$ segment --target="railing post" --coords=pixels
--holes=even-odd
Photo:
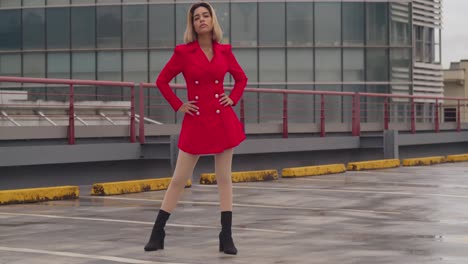
[[[75,143],[75,125],[74,121],[75,117],[74,104],[74,84],[70,84],[70,88],[69,107],[69,123],[68,132],[69,130],[68,137],[68,142],[70,145],[74,145]]]
[[[130,141],[131,143],[135,143],[136,141],[135,120],[135,87],[134,85],[130,87],[131,91],[131,104],[130,123]]]
[[[320,109],[320,135],[321,137],[325,137],[325,105],[324,94],[321,94]]]
[[[244,99],[242,96],[240,103],[240,120],[243,127],[244,132],[245,134],[245,104]]]
[[[416,123],[415,112],[415,104],[413,96],[411,99],[411,133],[416,133],[416,126],[415,121]]]
[[[438,99],[436,99],[436,104],[435,102],[436,107],[434,108],[436,108],[435,115],[435,131],[436,133],[440,132],[439,115],[439,106]]]
[[[461,130],[461,115],[460,100],[457,100],[457,132],[460,132]]]
[[[287,97],[287,93],[283,93],[283,138],[288,138],[288,110]]]
[[[360,136],[360,97],[359,93],[355,93],[357,94],[354,94],[352,98],[353,98],[352,117],[352,135],[355,136]]]
[[[145,108],[144,101],[144,87],[142,83],[140,83],[139,86],[139,120],[140,118],[139,127],[139,142],[142,144],[146,143],[145,142],[145,128],[144,124],[145,120],[144,119],[145,115],[144,112]]]
[[[385,98],[384,107],[384,129],[387,130],[389,129],[389,104],[388,102],[389,98],[387,97]]]

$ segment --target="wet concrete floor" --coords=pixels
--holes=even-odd
[[[217,190],[215,186],[204,186],[197,184],[186,190],[179,206],[171,216],[166,231],[165,250],[147,253],[143,250],[165,191],[161,191],[106,197],[89,197],[89,186],[83,186],[80,199],[75,201],[58,201],[33,204],[0,206],[0,264],[35,264],[68,263],[72,264],[111,263],[181,263],[185,264],[238,263],[330,263],[351,264],[402,263],[406,264],[423,263],[468,264],[468,162],[424,167],[405,167],[375,171],[355,172],[306,178],[282,179],[277,181],[234,184],[234,194],[233,235],[239,251],[238,256],[229,256],[218,252],[217,236],[220,228]]]

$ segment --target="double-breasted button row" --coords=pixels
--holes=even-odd
[[[220,96],[219,94],[215,94],[214,96],[217,100]],[[195,101],[196,100],[199,100],[199,96],[194,96]]]
[[[199,81],[197,80],[196,79],[194,83],[197,85],[199,84]],[[215,80],[214,82],[215,84],[219,84],[219,80]]]
[[[220,114],[221,112],[218,108],[215,112],[216,114]],[[196,115],[199,116],[200,114],[199,110],[198,112],[197,110]]]

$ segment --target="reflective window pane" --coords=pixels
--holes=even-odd
[[[264,46],[276,46],[281,45],[282,47],[285,43],[285,3],[259,3],[259,45]]]
[[[21,10],[2,10],[0,13],[0,50],[21,50]]]
[[[174,5],[166,4],[160,4],[156,5],[149,5],[149,31],[150,37],[149,43],[150,47],[173,47],[175,43],[175,35],[174,28],[175,24],[174,9]]]
[[[313,3],[287,3],[287,45],[296,46],[309,46],[313,45]]]
[[[96,57],[94,52],[72,52],[72,79],[96,80]],[[75,95],[75,100],[95,100],[97,91],[95,86],[76,86],[75,89],[76,97]]]
[[[235,46],[246,46],[253,47],[257,46],[257,3],[232,3],[231,6],[231,33],[232,39],[231,43]]]
[[[121,6],[98,6],[97,9],[97,44],[98,48],[121,48],[121,26],[122,22],[121,15]]]
[[[190,9],[191,4],[183,3],[185,4],[176,4],[176,44],[180,44],[184,43],[184,34],[186,29],[187,23],[187,14],[189,7]]]
[[[121,3],[121,0],[97,0],[97,3]]]
[[[72,52],[72,79],[81,79],[96,80],[96,60],[94,52]]]
[[[45,49],[45,15],[44,9],[23,9],[23,49]]]
[[[10,0],[6,1],[0,1],[0,7],[5,7],[3,8],[12,7],[20,7],[21,5],[21,1],[23,0]]]
[[[0,76],[13,76],[20,77],[21,75],[21,55],[19,54],[0,54]]]
[[[388,43],[388,3],[376,2],[367,2],[367,23],[366,21],[367,28],[367,38],[368,44],[384,45]]]
[[[317,82],[336,82],[341,81],[341,49],[332,49],[320,48],[316,49],[315,66],[316,73],[315,78]]]
[[[62,48],[70,48],[70,8],[48,8],[47,11],[47,47],[51,49]]]
[[[116,52],[110,51],[108,52],[98,52],[97,59],[98,70],[97,73],[98,80],[118,81],[122,81],[122,75],[121,52]],[[104,101],[118,101],[122,100],[123,92],[123,88],[115,87],[98,87],[97,89],[98,99]]]
[[[379,48],[381,49],[373,48],[367,49],[366,59],[367,81],[388,81],[389,77],[388,76],[388,49]]]
[[[146,94],[152,96],[148,101],[149,109],[145,109],[148,117],[159,122],[166,123],[175,123],[175,114],[173,110],[168,103],[164,98],[158,89],[147,89]],[[154,83],[167,62],[173,54],[173,49],[167,49],[165,50],[158,50],[150,51],[150,78],[149,82]]]
[[[47,54],[47,78],[70,79],[70,53],[51,53]],[[46,90],[47,92],[47,100],[52,100],[65,101],[69,99],[69,95],[65,95],[69,92],[69,86],[65,85],[49,85]]]
[[[61,52],[63,53],[49,53],[47,56],[47,76],[48,78],[52,78],[69,79],[70,77],[70,55],[69,53],[65,53]]]
[[[95,33],[95,7],[75,7],[71,9],[71,28],[72,48],[93,48],[96,46],[95,41],[96,38]]]
[[[410,81],[411,77],[411,49],[407,48],[394,48],[390,50],[391,75],[391,82],[406,82]]]
[[[411,45],[411,26],[410,28],[411,20],[411,7],[409,3],[397,3],[390,3],[391,7],[391,44],[398,45]],[[405,11],[400,10],[401,7],[405,8]]]
[[[125,51],[123,55],[123,60],[124,80],[134,82],[148,82],[148,56],[147,51]]]
[[[133,6],[123,6],[123,32],[124,36],[123,43],[124,48],[128,48],[147,47],[147,42],[148,38],[147,33],[147,28],[148,24],[147,17],[147,5],[135,5]]]
[[[316,45],[332,45],[336,46],[341,44],[341,3],[317,2],[315,5],[315,41]]]
[[[94,4],[95,2],[95,0],[71,0],[71,3],[74,4]]]
[[[289,48],[287,52],[287,78],[288,82],[312,82],[314,78],[313,77],[314,72],[313,67],[313,50],[310,48]]]
[[[43,53],[24,53],[23,56],[23,76],[26,77],[34,77],[41,78],[45,77],[45,54]]]
[[[348,48],[343,50],[343,80],[348,82],[355,81],[364,81],[365,77],[364,76],[365,72],[364,69],[364,49],[352,49]]]
[[[47,0],[47,5],[51,6],[56,5],[66,5],[70,4],[70,0]]]
[[[46,0],[23,0],[23,6],[28,7],[40,6],[44,6],[46,2]]]
[[[365,24],[364,7],[364,3],[354,2],[349,3],[344,1],[342,8],[343,8],[343,44],[364,44],[364,34]]]
[[[218,20],[223,32],[223,39],[220,43],[230,43],[230,18],[229,14],[230,14],[229,8],[229,4],[227,3],[212,3],[212,5],[215,10]]]
[[[285,56],[284,49],[260,49],[259,58],[259,72],[260,82],[285,82]]]

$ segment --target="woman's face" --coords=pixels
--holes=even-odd
[[[208,9],[202,6],[195,9],[193,17],[193,22],[194,28],[197,34],[200,35],[206,34],[212,32],[213,28],[212,18]]]

